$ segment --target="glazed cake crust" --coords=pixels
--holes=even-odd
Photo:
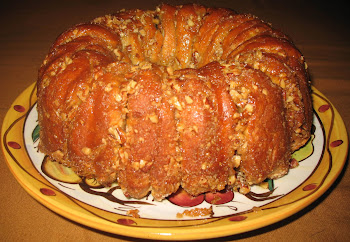
[[[97,18],[88,23],[76,25],[60,35],[53,44],[40,69],[37,83],[38,109],[40,132],[40,150],[54,160],[72,168],[78,175],[95,179],[106,187],[117,180],[125,195],[136,198],[142,198],[150,192],[156,200],[161,200],[178,190],[180,186],[192,195],[223,190],[228,186],[244,193],[249,192],[249,186],[260,183],[267,178],[276,179],[288,173],[291,153],[305,144],[310,136],[312,117],[312,108],[308,75],[304,58],[294,45],[290,38],[256,17],[248,14],[238,14],[232,10],[220,8],[208,8],[196,4],[176,6],[163,4],[155,10],[127,10]]]

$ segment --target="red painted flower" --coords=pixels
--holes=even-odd
[[[194,197],[189,194],[184,190],[181,187],[177,192],[168,197],[168,200],[174,204],[179,206],[186,207],[192,207],[201,204],[204,200],[204,194]]]
[[[231,191],[223,191],[225,192],[207,193],[205,195],[205,199],[208,203],[218,205],[227,203],[231,201],[234,197],[234,193]]]
[[[246,216],[238,215],[236,216],[231,217],[230,216],[229,221],[237,221],[235,222],[239,221],[242,221],[246,219],[247,217]]]
[[[12,148],[17,149],[21,149],[20,143],[19,145],[18,143],[13,141],[10,141],[7,143],[9,147],[10,146]]]
[[[320,106],[318,110],[319,112],[323,112],[327,111],[330,107],[331,106],[327,104],[325,105]]]
[[[341,140],[336,140],[332,142],[331,141],[330,146],[334,148],[335,147],[339,146],[344,142]]]
[[[119,219],[118,218],[117,223],[124,225],[136,225],[136,222],[134,220],[130,219]]]
[[[317,188],[317,184],[313,183],[311,184],[306,185],[303,189],[303,191],[306,191],[315,190],[313,189]]]
[[[46,188],[41,188],[40,191],[41,193],[47,196],[56,196],[56,194],[53,190]]]
[[[14,111],[15,110],[18,112],[25,112],[25,108],[23,106],[19,105],[15,105],[14,107]]]

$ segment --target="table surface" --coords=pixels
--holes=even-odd
[[[243,2],[228,0],[214,0],[210,1],[195,1],[206,5],[231,8],[243,13],[252,13],[269,22],[292,37],[296,45],[304,55],[308,64],[312,83],[320,91],[332,102],[341,115],[348,130],[350,122],[350,44],[349,23],[346,18],[345,5],[339,5],[336,0],[325,3],[312,3],[308,1],[277,1],[252,0]],[[0,18],[1,28],[0,37],[0,119],[2,120],[16,97],[27,87],[36,80],[37,71],[51,44],[60,33],[74,24],[87,21],[93,18],[125,8],[153,9],[161,2],[152,0],[144,1],[131,0],[127,1],[91,1],[29,1],[17,4],[13,0],[2,4]],[[83,226],[58,215],[40,204],[25,192],[8,169],[4,157],[0,156],[0,176],[2,180],[0,187],[0,233],[3,241],[16,241],[20,240],[33,241],[93,241],[97,240],[110,241],[135,241],[136,239],[106,233]],[[226,241],[237,240],[247,241],[260,240],[277,241],[285,240],[344,241],[350,239],[350,212],[348,202],[350,198],[350,173],[346,162],[344,170],[331,188],[318,200],[298,213],[282,221],[258,230],[214,240]],[[186,3],[186,1],[165,1],[171,3]]]

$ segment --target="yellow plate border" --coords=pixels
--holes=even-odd
[[[243,213],[225,217],[184,221],[175,221],[133,218],[104,211],[81,202],[60,191],[39,174],[32,164],[25,148],[23,133],[24,126],[27,115],[36,102],[36,83],[33,83],[17,97],[11,106],[4,119],[1,132],[1,146],[9,168],[22,187],[35,199],[53,211],[71,220],[99,230],[130,237],[166,240],[182,240],[205,239],[232,235],[257,229],[275,223],[292,215],[311,204],[329,189],[341,172],[345,164],[349,145],[347,131],[341,116],[329,100],[313,86],[312,93],[314,111],[319,118],[323,127],[326,140],[322,159],[316,170],[303,184],[281,199],[261,207],[257,210],[250,210]]]

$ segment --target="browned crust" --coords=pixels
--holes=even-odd
[[[40,150],[52,158],[72,168],[78,175],[95,178],[102,184],[108,185],[117,180],[126,196],[141,198],[151,192],[156,200],[161,200],[176,191],[180,185],[192,195],[224,189],[226,185],[236,187],[243,192],[250,185],[260,183],[266,178],[278,178],[287,173],[291,152],[301,147],[309,139],[312,120],[312,108],[307,71],[303,57],[287,36],[256,17],[248,14],[238,14],[231,10],[210,8],[194,4],[175,6],[164,4],[154,11],[128,10],[97,18],[90,22],[72,27],[59,36],[51,48],[39,72],[38,83],[38,110],[40,129]]]

